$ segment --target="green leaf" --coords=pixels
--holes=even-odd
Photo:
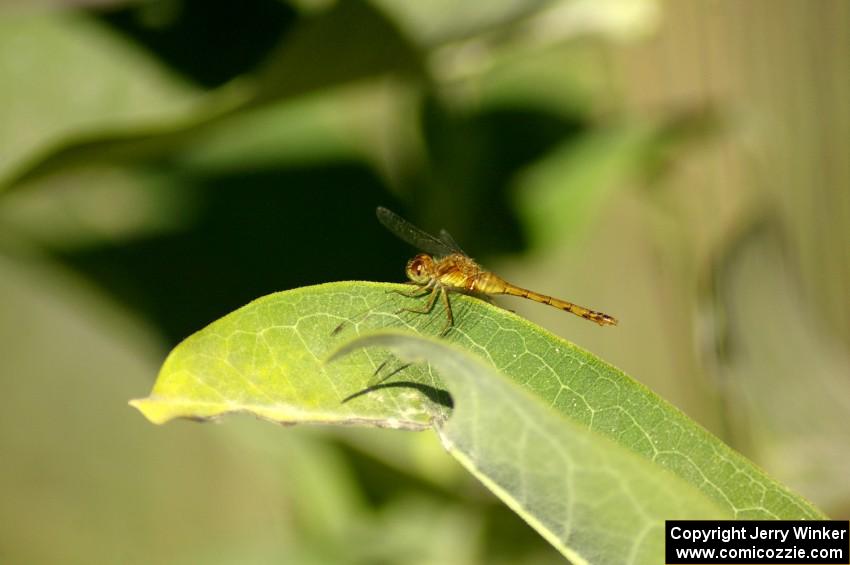
[[[485,419],[505,414],[501,408],[488,413],[484,405],[452,415],[451,402],[435,369],[445,379],[456,403],[474,403],[491,396],[525,414],[540,413],[537,433],[549,434],[554,427],[572,431],[574,453],[590,453],[603,458],[592,445],[602,435],[606,465],[626,461],[625,449],[658,474],[662,484],[687,483],[729,516],[740,518],[814,518],[823,516],[817,509],[765,475],[760,469],[640,384],[598,358],[511,313],[465,295],[451,295],[456,324],[443,340],[484,360],[490,371],[500,373],[515,384],[482,388],[482,376],[459,383],[463,376],[434,365],[415,364],[405,367],[384,349],[372,348],[356,351],[337,362],[326,363],[332,353],[355,336],[390,327],[433,336],[441,331],[446,317],[439,305],[428,315],[399,310],[420,307],[424,298],[407,298],[393,291],[410,290],[409,286],[356,282],[343,282],[303,288],[266,296],[222,318],[178,345],[166,360],[150,397],[131,402],[153,422],[162,423],[174,418],[209,418],[232,412],[246,412],[281,423],[312,422],[371,425],[418,430],[436,424],[451,440],[449,444],[456,454],[470,450],[464,464],[479,470],[515,463],[519,428],[487,424]],[[636,476],[615,475],[622,483],[650,485],[643,466],[632,462]],[[472,443],[461,442],[458,430],[474,427],[478,438]],[[597,505],[616,508],[627,502],[619,496],[616,502],[598,497]],[[564,496],[564,484],[553,482],[553,497]],[[527,468],[553,479],[549,467]],[[666,510],[665,491],[652,503]],[[392,377],[369,390],[381,375]],[[480,368],[480,362],[466,360],[464,366]],[[588,481],[608,481],[604,473]],[[550,503],[558,507],[565,502],[556,497]],[[473,445],[488,445],[487,450],[472,450]],[[526,498],[547,495],[527,492]],[[424,356],[432,360],[433,347]],[[526,396],[516,396],[520,386]]]
[[[733,516],[701,490],[614,441],[587,428],[498,372],[467,351],[430,338],[395,332],[370,334],[347,344],[335,357],[368,346],[388,347],[404,361],[428,361],[439,373],[451,392],[455,407],[449,420],[435,419],[434,425],[447,450],[556,548],[575,563],[657,563],[663,561],[664,519],[727,519]]]
[[[69,11],[15,15],[6,11],[0,14],[0,171],[0,190],[34,173],[41,159],[45,160],[45,171],[79,154],[94,142],[91,138],[94,132],[112,131],[117,135],[140,129],[138,136],[145,139],[157,127],[179,121],[187,113],[194,114],[205,98],[203,93],[190,87],[163,69],[153,60],[82,14]],[[76,153],[64,147],[61,140],[73,140],[82,146]],[[96,156],[102,146],[92,146],[85,155]]]
[[[652,179],[657,180],[671,165],[672,157],[697,142],[709,139],[719,131],[722,125],[721,117],[712,107],[697,107],[669,113],[660,119],[629,121],[594,129],[576,142],[570,141],[563,143],[548,155],[525,170],[518,179],[517,204],[528,228],[530,237],[536,245],[547,245],[573,236],[598,217],[603,203],[613,192],[627,184]]]
[[[97,164],[139,164],[163,158],[173,159],[210,135],[219,125],[269,105],[357,82],[388,76],[423,80],[427,75],[422,54],[392,21],[368,2],[351,0],[337,3],[317,14],[303,18],[257,72],[208,93],[195,95],[191,106],[182,114],[170,114],[167,119],[99,121],[96,127],[69,128],[41,143],[38,151],[20,155],[8,167],[0,153],[0,190],[31,182],[44,176],[75,167]],[[121,60],[112,61],[107,54],[105,59],[111,64],[118,64]],[[18,139],[10,139],[8,143],[17,144]],[[5,140],[0,135],[0,148]]]
[[[219,91],[208,97],[207,104],[200,105],[192,112],[180,118],[173,118],[166,122],[147,125],[118,126],[114,125],[106,126],[95,132],[77,132],[67,135],[26,159],[22,159],[7,178],[0,179],[0,189],[10,190],[50,175],[79,167],[130,165],[140,163],[179,151],[194,140],[197,134],[225,119],[240,108],[247,97],[245,89],[234,88]]]
[[[272,99],[292,97],[354,81],[389,74],[425,79],[426,71],[422,55],[416,47],[388,17],[370,3],[362,0],[351,0],[335,4],[328,10],[303,22],[290,36],[284,39],[279,49],[258,74],[257,104]]]
[[[325,361],[339,345],[351,339],[355,330],[365,330],[406,323],[410,329],[440,331],[444,319],[413,314],[394,314],[402,307],[416,305],[416,301],[389,291],[410,288],[397,285],[360,283],[336,283],[278,293],[259,299],[219,320],[184,341],[168,356],[149,399],[132,401],[152,422],[163,423],[176,417],[209,418],[232,412],[247,412],[280,423],[317,423],[370,424],[385,427],[421,430],[429,427],[433,413],[450,402],[436,377],[420,367],[409,367],[398,375],[418,385],[426,394],[403,387],[386,387],[375,393],[348,398],[362,392],[374,382],[374,373],[387,358],[386,352],[364,352],[328,366]],[[465,301],[454,309],[460,315],[469,310],[471,303]]]
[[[597,216],[605,199],[639,169],[648,146],[653,141],[654,129],[646,124],[629,124],[622,126],[595,130],[581,138],[578,143],[568,141],[556,148],[547,156],[528,168],[518,179],[517,204],[533,243],[541,246],[565,239],[577,233]],[[555,209],[558,215],[555,220]]]

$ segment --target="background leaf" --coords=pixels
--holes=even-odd
[[[235,80],[196,98],[190,112],[167,120],[148,111],[148,121],[126,119],[117,128],[112,122],[100,129],[88,128],[84,120],[77,118],[78,130],[42,147],[5,176],[4,159],[0,158],[0,189],[29,183],[43,176],[74,167],[103,163],[145,165],[163,161],[168,162],[183,151],[189,151],[223,121],[244,112],[318,91],[329,90],[351,83],[391,75],[408,79],[425,79],[426,73],[421,54],[390,20],[366,2],[359,0],[339,3],[317,14],[303,17],[294,26],[290,10],[270,10],[281,3],[271,0],[258,0],[265,6],[255,6],[254,10],[265,11],[279,34],[290,28],[274,49],[266,45],[266,37],[255,46],[263,53],[263,59],[252,64],[258,68],[253,76]],[[196,50],[205,50],[208,45],[182,45],[175,43],[186,31],[180,18],[168,30],[174,37],[133,24],[135,6],[116,13],[105,13],[101,19],[127,32],[143,45],[156,51],[176,65],[185,64],[185,57],[196,58]],[[198,70],[200,82],[219,84],[226,78],[237,78],[235,73],[249,62],[237,60],[260,58],[260,52],[234,56],[229,49],[227,61],[233,68],[220,65],[222,57],[211,57],[217,64]],[[204,3],[193,2],[186,11],[221,19],[221,13],[210,16]],[[223,49],[216,36],[215,48]],[[184,13],[181,17],[188,20],[192,14]],[[233,21],[218,22],[229,27]],[[57,134],[55,125],[49,131]]]

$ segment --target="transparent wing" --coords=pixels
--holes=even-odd
[[[461,248],[448,231],[441,229],[439,235],[439,239],[448,247],[452,249],[454,253],[457,253],[466,256],[468,256]]]
[[[398,237],[413,246],[425,252],[438,257],[449,255],[458,252],[455,246],[418,228],[385,207],[377,207],[376,212],[378,220],[390,231]],[[450,235],[449,240],[453,243]]]

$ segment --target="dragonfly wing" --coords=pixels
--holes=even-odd
[[[390,231],[404,241],[415,247],[432,255],[440,257],[449,255],[457,252],[453,247],[442,240],[429,234],[405,220],[393,212],[383,207],[378,207],[376,213],[378,220]]]
[[[458,243],[454,239],[449,232],[444,229],[441,229],[439,235],[439,239],[448,247],[452,249],[454,253],[457,253],[468,257],[468,254],[462,250]]]

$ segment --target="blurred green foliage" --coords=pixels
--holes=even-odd
[[[847,3],[830,0],[811,10],[800,0],[721,5],[697,0],[662,5],[650,0],[453,2],[252,0],[238,4],[192,0],[77,2],[47,1],[5,4],[0,10],[0,333],[4,387],[0,440],[5,461],[0,562],[542,563],[560,559],[536,534],[472,482],[424,435],[357,430],[276,429],[247,421],[220,427],[183,424],[154,429],[125,406],[126,399],[145,395],[169,346],[258,295],[338,279],[400,280],[408,252],[373,221],[375,205],[387,205],[427,228],[447,227],[470,253],[519,283],[604,309],[624,320],[615,335],[512,301],[509,306],[622,366],[833,515],[847,515],[850,493],[844,476],[850,340],[850,247],[849,121]]]

